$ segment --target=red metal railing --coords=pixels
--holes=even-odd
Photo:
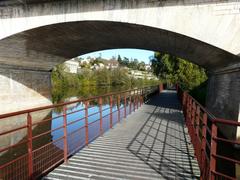
[[[63,162],[67,162],[69,157],[109,129],[115,124],[142,105],[144,101],[152,94],[158,91],[158,86],[153,86],[108,94],[101,96],[93,97],[85,99],[80,99],[75,101],[48,106],[20,111],[8,114],[0,115],[0,122],[4,121],[8,122],[13,118],[19,122],[21,118],[22,125],[11,127],[8,129],[0,129],[0,138],[4,139],[5,137],[20,133],[25,133],[25,137],[21,140],[13,144],[4,146],[0,145],[0,158],[6,156],[6,159],[0,161],[0,179],[36,179]],[[52,110],[57,108],[62,109],[62,113],[55,117],[48,117],[38,121],[33,120],[37,113],[48,110]],[[84,103],[83,108],[69,110],[68,106],[76,103]],[[82,112],[83,117],[76,117],[70,121],[70,115]],[[98,106],[98,112],[89,113],[91,108],[96,107],[94,104]],[[52,134],[60,131],[60,136],[54,139],[51,138]],[[55,127],[52,126],[53,121],[62,121],[59,126]],[[96,119],[89,121],[89,118],[97,116]],[[38,126],[42,126],[39,133],[36,127]],[[75,128],[74,130],[70,130],[73,124]],[[108,105],[107,107],[103,106],[104,103]]]
[[[231,120],[217,119],[200,104],[191,96],[187,92],[183,92],[180,88],[177,87],[179,97],[182,103],[187,127],[189,132],[194,149],[197,160],[200,168],[201,174],[201,179],[205,180],[210,179],[212,180],[217,179],[228,179],[233,180],[237,179],[235,169],[236,164],[240,165],[240,154],[237,158],[231,153],[222,152],[223,148],[233,149],[234,145],[240,145],[240,141],[235,138],[233,139],[226,138],[221,132],[220,126],[228,126],[228,130],[231,129],[236,131],[238,126],[240,126],[240,122],[235,121]]]

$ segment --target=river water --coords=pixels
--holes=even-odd
[[[51,120],[33,126],[33,136],[37,136],[44,132],[50,132],[33,140],[33,149],[36,149],[48,143],[53,142],[62,137],[64,133],[63,128],[59,128],[63,125],[63,108],[61,107],[57,108],[40,111],[35,113],[31,113],[33,123],[40,122],[47,119],[51,119]],[[78,89],[70,88],[64,91],[58,90],[54,90],[52,95],[53,99],[53,104],[72,101],[83,98],[101,95],[112,92],[123,91],[131,88],[127,87],[109,87],[85,87]],[[21,156],[27,153],[27,143],[23,143],[27,140],[27,129],[25,128],[14,133],[8,134],[0,137],[0,149],[4,148],[8,146],[23,142],[22,144],[2,152],[0,152],[0,165],[4,164]],[[82,120],[67,127],[68,134],[72,133],[78,129],[85,126],[85,122],[84,120],[85,114],[84,110],[85,106],[83,102],[72,104],[67,106],[67,114],[78,110],[78,112],[71,114],[67,115],[67,123],[71,123],[77,119],[82,119]],[[99,124],[93,122],[99,119],[99,107],[97,102],[94,101],[89,103],[88,114],[94,114],[88,117],[89,124],[93,123],[92,124],[91,131],[89,131],[89,140],[94,139],[97,135]],[[6,129],[1,129],[0,132],[1,132],[26,125],[27,121],[27,114],[24,115],[5,119],[6,122],[2,121],[0,122],[5,124]],[[109,125],[109,117],[107,116],[110,112],[109,103],[109,99],[103,99],[103,103],[102,108],[104,110],[102,116],[103,116],[103,120],[106,119],[103,124],[103,128],[104,130],[108,129]],[[58,148],[63,149],[63,143],[56,142],[55,144]],[[112,112],[116,111],[118,107],[116,103],[113,103]],[[117,113],[113,113],[113,121],[117,122],[116,121],[117,117]],[[85,136],[84,131],[78,133],[78,137]],[[82,141],[84,140],[75,137],[75,139],[69,141]],[[120,109],[124,105],[120,103]],[[121,116],[123,116],[123,112],[121,112]],[[72,149],[69,147],[69,151]]]

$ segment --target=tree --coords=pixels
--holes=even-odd
[[[143,61],[141,62],[137,65],[138,69],[138,70],[143,71],[145,70],[145,63]]]
[[[111,79],[110,71],[106,69],[100,69],[96,71],[95,70],[96,82],[97,80],[97,85],[110,85]]]
[[[128,71],[122,68],[117,68],[115,69],[114,69],[110,72],[112,73],[111,76],[111,85],[115,86],[118,85],[128,85],[130,81],[128,74]]]
[[[117,60],[120,66],[121,64],[122,66],[122,59],[120,55],[119,54]]]
[[[127,68],[129,65],[129,59],[127,57],[124,57],[123,61],[122,59],[122,65],[126,66]]]
[[[131,60],[133,59],[131,59],[128,67],[133,69],[136,70],[138,69],[138,65],[139,63],[137,59]]]
[[[154,54],[154,58],[151,59],[152,68],[155,75],[157,76],[163,81],[167,83],[175,84],[176,83],[180,84],[182,88],[186,90],[190,90],[199,85],[203,82],[207,80],[207,76],[205,70],[197,65],[189,62],[183,59],[175,57],[175,56],[167,54],[157,52]]]

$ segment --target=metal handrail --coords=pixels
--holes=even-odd
[[[52,168],[62,162],[67,162],[69,157],[75,152],[85,146],[97,137],[101,135],[107,130],[113,127],[114,124],[121,121],[123,113],[125,118],[127,115],[134,111],[142,105],[145,98],[158,90],[158,86],[149,86],[142,88],[137,88],[129,90],[105,94],[88,98],[82,98],[77,100],[59,104],[39,107],[0,115],[0,120],[3,119],[7,121],[10,117],[26,114],[26,125],[19,127],[15,127],[9,130],[0,133],[0,137],[13,133],[16,133],[20,130],[26,130],[27,134],[25,140],[19,142],[12,145],[8,145],[7,147],[0,148],[0,152],[4,153],[17,146],[23,145],[27,146],[27,151],[19,157],[14,158],[8,162],[0,164],[0,179],[33,179],[38,177],[47,172]],[[43,122],[33,122],[31,113],[47,109],[52,109],[57,107],[62,107],[63,113],[55,117],[43,119]],[[37,134],[33,134],[34,126],[41,125],[54,120],[63,120],[63,123],[58,127],[45,130]],[[41,145],[40,147],[33,147],[33,143],[39,140],[39,139],[56,131],[61,131],[64,133],[56,139]],[[84,107],[79,110],[74,110],[70,112],[67,112],[67,105],[77,103],[80,102],[84,102]],[[90,114],[87,112],[92,108],[88,103],[94,100],[98,105],[98,110]],[[68,122],[68,116],[75,113],[81,113],[85,116],[75,118]],[[109,108],[102,108],[103,104],[102,102],[103,98],[110,98],[109,104]],[[68,132],[68,127],[74,124],[76,125],[76,129]],[[97,126],[99,126],[100,132],[96,132],[92,126]],[[106,122],[109,124],[107,128],[102,126]],[[90,116],[94,117],[91,121],[87,120]],[[22,170],[15,171],[15,167]],[[90,136],[90,132],[95,134],[91,135]],[[83,123],[78,123],[80,121]],[[104,110],[105,112],[103,117]]]
[[[53,105],[43,106],[35,108],[28,109],[14,112],[2,114],[0,115],[0,119],[6,118],[8,117],[17,116],[17,115],[29,113],[43,110],[55,108],[68,105],[79,102],[83,102],[92,100],[97,99],[101,97],[106,97],[120,94],[124,94],[125,93],[143,89],[148,88],[157,87],[155,86],[150,86],[142,88],[137,88],[129,90],[116,92],[112,93],[108,93],[103,95],[95,96],[93,96],[89,98],[81,98],[77,100],[61,103],[60,103]]]
[[[240,144],[239,140],[230,140],[226,138],[218,137],[218,125],[221,124],[237,127],[240,126],[240,122],[235,121],[233,120],[229,120],[217,118],[198,102],[190,95],[182,90],[182,89],[177,87],[179,99],[181,100],[184,114],[185,116],[186,123],[192,143],[194,148],[195,154],[197,158],[201,173],[201,179],[232,179],[236,180],[236,177],[233,177],[218,171],[217,166],[217,162],[219,159],[230,162],[234,164],[239,164],[239,160],[234,160],[236,159],[230,157],[226,157],[226,155],[220,155],[217,150],[219,141],[226,142],[233,145],[238,145]],[[197,115],[196,109],[200,108],[199,109],[203,112]],[[198,124],[201,123],[203,127],[197,126],[194,124]],[[207,138],[207,134],[209,134],[211,138]],[[208,148],[210,152],[206,152],[206,148]],[[199,136],[199,131],[201,132],[201,136]]]

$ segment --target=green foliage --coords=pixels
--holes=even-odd
[[[117,60],[120,65],[121,65],[123,61],[122,60],[121,56],[119,54]]]
[[[152,67],[154,74],[155,74],[159,77],[161,81],[172,84],[176,84],[177,83],[185,90],[191,90],[195,87],[199,86],[202,83],[207,80],[207,76],[205,70],[197,65],[189,62],[183,59],[167,54],[156,52],[153,59],[151,59]]]
[[[52,87],[53,100],[54,102],[58,102],[67,94],[69,94],[69,89],[76,89],[76,91],[79,91],[79,89],[86,89],[86,87],[91,87],[91,90],[92,88],[101,86],[100,90],[101,89],[111,85],[113,87],[120,86],[125,87],[125,89],[135,86],[142,86],[149,85],[158,84],[158,80],[136,79],[134,77],[130,77],[127,70],[123,68],[118,68],[110,70],[106,69],[101,69],[93,71],[87,68],[83,68],[81,69],[81,73],[77,74],[73,74],[65,72],[66,67],[62,64],[55,67],[52,73],[52,83],[53,89]]]
[[[137,69],[141,71],[145,71],[145,63],[143,61],[139,63],[138,62]]]
[[[123,66],[136,70],[144,71],[145,69],[145,64],[142,60],[142,62],[140,62],[136,59],[133,59],[129,60],[129,58],[125,57],[124,56],[123,60],[119,54],[117,60],[120,66]]]
[[[94,72],[94,76],[96,76],[96,85],[100,86],[104,86],[112,84],[111,83],[111,71],[110,71],[106,69],[101,69],[99,70],[98,70]]]
[[[131,86],[130,82],[129,84],[130,80],[130,79],[128,75],[128,71],[124,69],[118,68],[117,69],[113,69],[111,72],[111,84],[112,86],[123,85]]]
[[[90,62],[91,66],[92,65],[96,64],[97,65],[104,62],[103,61],[99,56],[98,58],[97,58]]]

